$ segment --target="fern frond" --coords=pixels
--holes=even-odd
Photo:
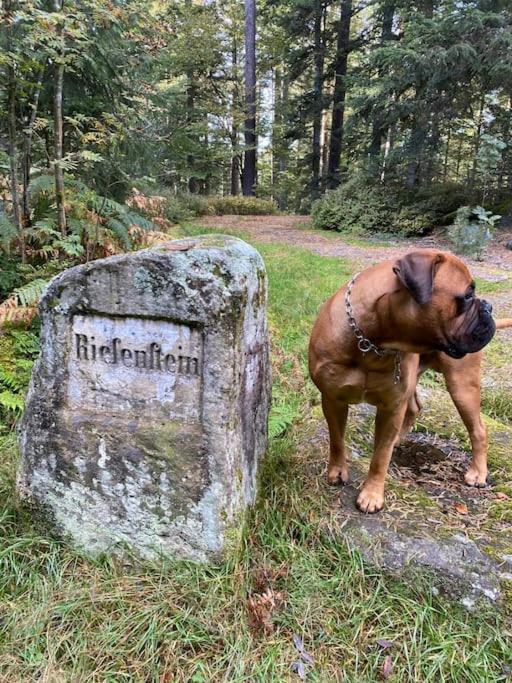
[[[16,415],[20,415],[24,409],[25,403],[22,395],[7,390],[0,392],[0,406],[8,411],[12,412]]]
[[[294,406],[286,403],[285,404],[273,405],[270,412],[268,426],[269,438],[273,439],[283,435],[293,423],[296,414],[296,410]]]
[[[55,192],[55,179],[54,175],[44,174],[36,177],[31,180],[30,186],[31,198],[36,199],[41,195],[49,195]]]
[[[31,306],[37,304],[48,281],[41,278],[36,278],[21,287],[14,290],[11,295],[17,299],[18,305],[23,306]]]
[[[111,231],[113,234],[126,249],[131,248],[131,241],[127,226],[121,221],[116,218],[111,218],[107,221],[105,226],[107,230]]]
[[[38,310],[36,306],[17,306],[3,309],[3,303],[0,307],[0,327],[7,323],[22,324],[29,325],[37,314]]]
[[[12,240],[13,240],[16,235],[16,230],[15,226],[5,212],[0,207],[0,247],[4,252],[9,253]]]

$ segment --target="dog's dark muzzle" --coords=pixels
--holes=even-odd
[[[474,353],[479,351],[489,343],[495,334],[496,328],[492,315],[492,305],[488,302],[484,300],[479,300],[474,303],[479,305],[478,313],[475,317],[473,323],[469,325],[460,339],[454,339],[451,343],[444,345],[443,351],[452,358],[459,359],[470,353]]]

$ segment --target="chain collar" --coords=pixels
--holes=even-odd
[[[352,329],[356,338],[358,349],[364,354],[371,351],[380,357],[394,355],[395,359],[394,368],[394,384],[399,384],[401,379],[401,362],[400,351],[393,349],[389,349],[377,346],[369,339],[365,336],[355,319],[353,309],[350,298],[351,292],[355,281],[359,274],[358,272],[348,284],[345,296],[346,311],[348,319],[349,325]]]

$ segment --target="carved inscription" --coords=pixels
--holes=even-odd
[[[172,373],[199,375],[200,369],[198,358],[185,355],[181,343],[177,347],[173,353],[164,353],[160,345],[156,342],[152,342],[143,349],[136,349],[124,348],[122,338],[115,337],[108,343],[97,346],[95,337],[84,334],[75,333],[75,351],[77,360],[92,361],[100,360],[109,365],[115,365],[119,363],[128,368],[137,368],[147,370],[154,370]]]
[[[142,318],[120,318],[92,315],[78,315],[73,318],[69,358],[68,403],[70,408],[87,408],[110,414],[123,414],[134,410],[143,416],[174,418],[198,418],[200,414],[202,375],[202,339],[199,331],[186,325],[166,321]]]

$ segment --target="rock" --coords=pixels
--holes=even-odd
[[[512,250],[512,240],[510,240],[506,242],[506,245],[505,245],[508,250]]]
[[[207,236],[165,243],[151,249],[95,261],[63,272],[51,281],[41,301],[41,353],[33,373],[20,433],[22,457],[18,480],[19,496],[44,525],[93,556],[103,551],[121,552],[124,544],[143,557],[155,558],[161,554],[203,561],[220,556],[229,538],[235,538],[243,509],[255,500],[257,464],[266,448],[270,387],[270,374],[266,306],[267,288],[264,264],[258,253],[243,241],[225,236]]]

